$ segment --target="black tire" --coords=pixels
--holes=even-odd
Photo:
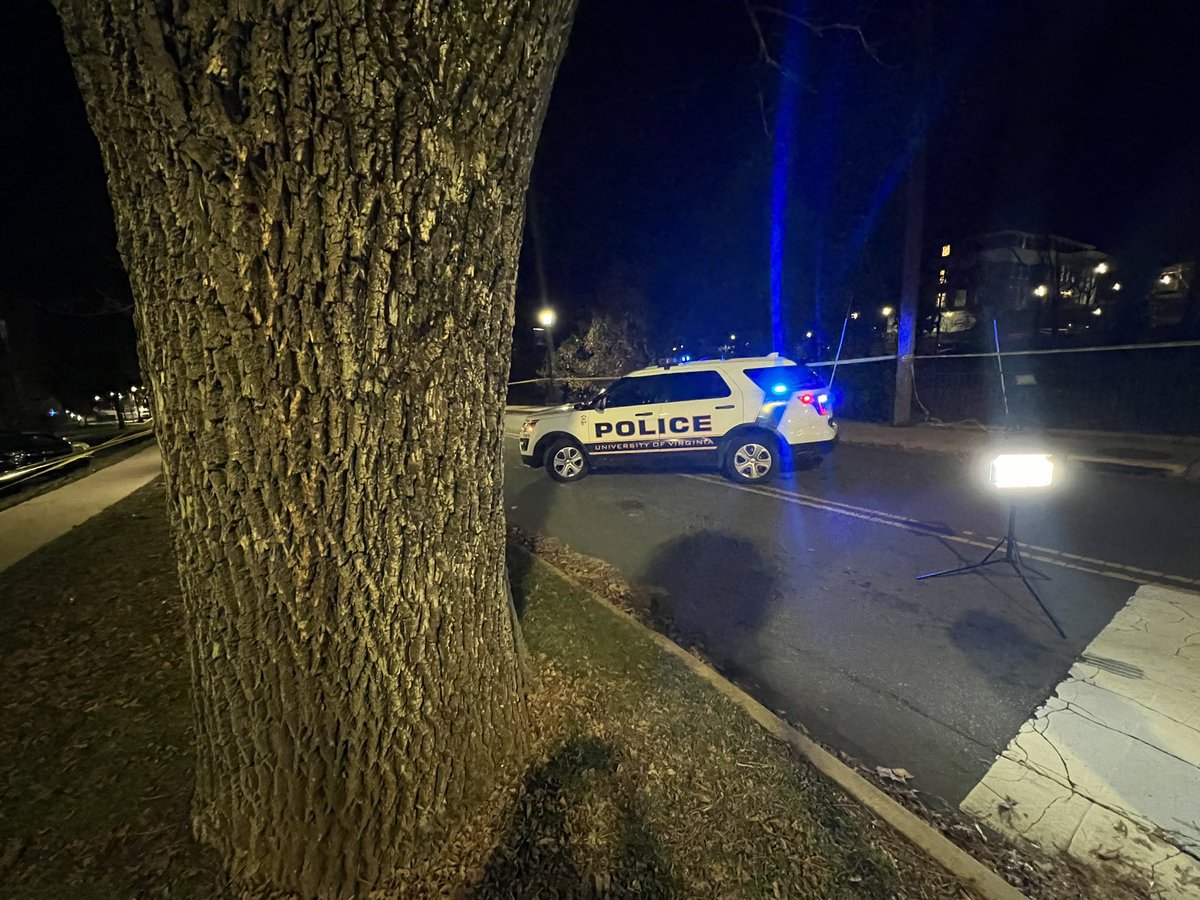
[[[734,482],[749,484],[764,482],[774,477],[780,471],[781,459],[777,442],[772,435],[761,432],[747,432],[729,442],[725,456],[725,474]]]
[[[556,439],[547,449],[544,458],[544,465],[549,476],[554,480],[561,483],[573,483],[587,476],[590,470],[590,464],[586,454],[577,442],[565,438]]]

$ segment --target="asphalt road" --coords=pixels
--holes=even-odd
[[[916,574],[977,561],[1004,531],[1006,511],[964,464],[950,457],[844,445],[818,469],[788,475],[764,487],[739,487],[711,473],[655,471],[597,473],[570,487],[554,483],[540,470],[524,469],[512,439],[506,441],[506,498],[510,520],[616,565],[630,582],[654,588],[679,633],[696,640],[717,663],[764,702],[807,727],[816,737],[870,764],[907,768],[919,788],[957,805],[1083,650],[1143,582],[1200,590],[1200,482],[1077,470],[1058,494],[1021,506],[1018,527],[1039,592],[1067,633],[1062,641],[1006,565],[975,574],[917,582]]]

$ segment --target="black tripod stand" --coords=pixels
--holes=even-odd
[[[1015,538],[1015,505],[1011,505],[1009,513],[1007,533],[1000,540],[983,558],[980,562],[945,570],[925,574],[917,576],[917,580],[953,575],[971,571],[980,570],[989,565],[1001,563],[1007,563],[1013,566],[1025,587],[1033,597],[1061,638],[1066,639],[1064,631],[1030,583],[1022,564],[1019,547]],[[1003,546],[1005,555],[1001,558],[993,558]]]

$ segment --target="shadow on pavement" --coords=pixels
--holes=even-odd
[[[473,896],[492,898],[529,897],[565,898],[607,896],[669,897],[673,894],[668,862],[659,842],[646,823],[636,784],[630,780],[629,766],[620,767],[609,743],[592,736],[579,736],[569,739],[548,761],[529,772],[504,827],[503,835]]]
[[[1024,682],[1032,672],[1058,671],[1053,662],[1061,655],[1061,649],[1056,652],[1032,634],[1038,627],[1051,627],[1041,619],[1037,610],[1031,610],[1021,617],[1023,621],[1017,624],[1001,616],[1011,614],[1013,605],[1023,602],[997,593],[994,602],[1007,606],[997,614],[981,609],[974,609],[964,612],[951,626],[948,633],[953,644],[973,666],[997,680],[1008,683]],[[1018,675],[1023,672],[1027,674],[1025,680]]]
[[[770,606],[776,598],[776,578],[753,543],[718,531],[703,530],[675,539],[658,548],[642,575],[641,581],[654,588],[653,613],[677,639],[699,645],[718,661],[736,668],[766,619]]]

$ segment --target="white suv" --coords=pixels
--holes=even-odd
[[[808,368],[774,354],[764,357],[669,363],[628,373],[588,402],[547,409],[527,417],[518,436],[524,464],[534,467],[545,466],[551,478],[561,482],[574,482],[586,476],[593,465],[610,461],[641,460],[679,453],[707,458],[736,482],[759,482],[774,476],[786,458],[819,458],[833,448],[838,434],[825,384]]]

